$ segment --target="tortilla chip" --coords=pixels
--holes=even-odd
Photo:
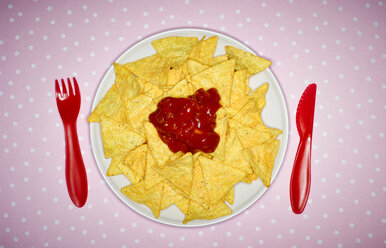
[[[228,124],[227,126],[228,121],[228,117],[223,117],[225,118],[219,119],[217,118],[216,122],[216,126],[214,130],[220,136],[220,140],[215,151],[213,153],[209,153],[212,155],[220,159],[221,160],[225,158],[225,146],[226,138],[225,140]]]
[[[169,66],[175,67],[181,66],[186,60],[193,46],[197,41],[197,37],[182,37],[172,36],[174,37],[169,37],[161,39],[156,40],[152,42],[152,45],[160,55],[160,56],[166,60]]]
[[[210,206],[213,206],[217,204],[231,188],[243,178],[244,178],[246,174],[245,172],[226,165],[221,162],[221,161],[213,159],[209,159],[203,156],[199,156],[198,160],[202,169],[206,185],[206,188],[210,196]]]
[[[264,70],[269,67],[272,63],[270,61],[263,58],[242,50],[231,46],[225,46],[225,49],[226,53],[231,57],[229,58],[234,58],[236,61],[235,69],[238,70],[242,69],[246,69],[248,73],[248,77],[258,73]]]
[[[166,92],[165,93],[163,96],[163,98],[170,97],[178,98],[182,97],[184,98],[189,96],[192,95],[191,89],[191,85],[188,83],[186,79],[183,79],[174,86],[173,88]]]
[[[237,130],[237,134],[241,141],[244,148],[248,148],[256,146],[275,139],[283,132],[281,130],[273,128],[270,128],[263,125],[258,125],[254,128],[249,127],[243,124],[238,122],[231,119],[230,118],[229,123],[230,127]]]
[[[229,59],[230,59],[228,55],[226,53],[225,55],[221,55],[213,58],[213,65],[223,62]]]
[[[266,187],[270,186],[272,172],[280,144],[280,140],[273,140],[273,141],[262,144],[258,146],[252,147],[246,151],[253,165],[253,169],[258,176],[263,182]]]
[[[121,190],[122,193],[132,200],[139,203],[144,204],[150,208],[156,218],[158,218],[160,214],[162,197],[163,195],[163,184],[161,183],[156,184],[156,185],[149,189],[145,187],[144,181],[141,181],[141,182],[124,187]]]
[[[106,158],[109,158],[126,154],[126,153],[140,145],[144,143],[145,139],[140,135],[134,131],[130,129],[128,125],[120,123],[108,117],[102,116],[101,119],[101,131],[103,143],[104,154]]]
[[[212,219],[221,217],[232,213],[232,210],[225,203],[221,201],[216,204],[216,205],[208,209],[204,208],[195,202],[194,201],[190,201],[188,210],[186,213],[185,218],[183,222],[185,224],[192,220],[197,219]]]
[[[192,59],[188,59],[187,62],[187,66],[189,73],[189,74],[193,75],[198,73],[208,68],[210,66],[201,63],[197,61]]]
[[[115,84],[111,86],[111,87],[106,94],[99,102],[95,108],[89,116],[87,120],[89,122],[99,122],[101,121],[100,116],[104,115],[119,122],[124,122],[126,121],[125,110],[124,106],[121,100],[117,89]]]
[[[213,87],[217,89],[221,98],[220,102],[224,107],[230,104],[231,93],[233,81],[233,77],[235,62],[234,60],[228,60],[226,61],[208,68],[198,73],[191,78],[191,82],[194,90],[198,90],[199,88],[203,88],[206,90]]]
[[[114,68],[116,77],[115,79],[115,83],[120,96],[123,102],[127,99],[131,99],[139,94],[141,90],[141,86],[136,77],[124,66],[117,63],[114,63]]]
[[[159,137],[158,133],[156,129],[150,122],[146,122],[144,125],[145,130],[147,139],[148,145],[149,150],[158,166],[162,168],[169,159],[173,154],[168,147]]]
[[[232,205],[234,201],[234,188],[232,187],[225,196],[224,195],[223,201],[227,201],[228,203]]]
[[[167,78],[168,74],[167,70],[170,66],[168,65],[167,61],[162,58],[159,54],[153,54],[155,55],[148,56],[133,62],[126,63],[124,66],[135,75],[147,81],[156,85],[167,85]]]
[[[189,152],[181,157],[173,161],[168,162],[161,168],[157,166],[153,166],[152,168],[163,177],[169,181],[174,187],[179,189],[189,196],[192,188],[193,174],[193,155]]]

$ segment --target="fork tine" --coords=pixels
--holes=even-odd
[[[75,77],[73,77],[74,88],[75,90],[75,95],[80,95],[80,91],[77,81]]]
[[[72,86],[70,78],[67,78],[68,86],[69,95],[72,96],[70,95],[74,96],[74,92]]]
[[[61,80],[62,86],[63,95],[65,96],[69,93],[67,93],[67,88],[65,84],[65,82],[62,78]]]
[[[55,81],[55,89],[56,97],[62,96],[61,95],[61,93],[59,83],[57,79]]]

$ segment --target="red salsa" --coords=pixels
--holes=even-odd
[[[179,98],[167,97],[163,99],[158,103],[157,108],[149,117],[149,121],[155,126],[162,141],[166,144],[172,152],[182,151],[184,153],[190,152],[194,153],[200,151],[207,153],[214,152],[220,140],[220,136],[214,131],[216,124],[216,112],[222,106],[219,102],[221,98],[214,87],[206,91],[202,88],[196,91],[194,95],[183,98]]]

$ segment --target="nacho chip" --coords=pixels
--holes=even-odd
[[[274,165],[275,160],[277,155],[280,144],[280,140],[274,140],[269,142],[256,146],[250,148],[246,150],[247,156],[250,160],[253,165],[253,169],[258,176],[263,182],[266,187],[269,187],[271,180],[271,176]]]
[[[208,68],[192,76],[191,81],[195,91],[196,89],[203,88],[206,90],[210,88],[216,88],[219,92],[221,99],[220,103],[224,106],[230,105],[231,92],[233,83],[233,77],[235,62],[234,60],[228,60],[226,61]]]
[[[89,116],[87,120],[89,122],[100,122],[101,120],[100,116],[106,116],[119,122],[124,122],[126,121],[125,110],[124,106],[120,98],[120,96],[117,89],[115,84],[111,86],[111,87],[106,94],[101,100]]]
[[[169,181],[174,187],[179,189],[185,193],[188,197],[190,194],[192,185],[193,177],[193,157],[191,153],[186,153],[186,154],[173,161],[168,162],[161,168],[157,166],[153,166],[152,168],[163,177]]]
[[[187,66],[189,74],[192,75],[196,74],[210,67],[197,61],[192,59],[188,59],[187,62]]]
[[[272,63],[270,61],[263,58],[242,50],[231,46],[225,46],[226,53],[231,57],[229,58],[234,58],[236,61],[235,70],[246,69],[248,73],[248,77],[258,73],[264,70],[269,67]]]
[[[151,188],[146,188],[143,180],[141,182],[124,187],[120,191],[129,198],[136,202],[144,204],[150,208],[156,218],[158,218],[160,214],[162,198],[163,194],[163,184],[161,183],[156,184],[156,185]]]
[[[190,200],[188,209],[186,213],[185,218],[183,222],[185,224],[192,220],[197,219],[208,219],[208,220],[221,217],[232,213],[232,210],[224,202],[220,201],[215,205],[212,207],[208,209],[206,209],[201,206],[195,202]]]
[[[254,128],[249,127],[243,124],[238,122],[231,119],[229,122],[230,127],[237,130],[237,134],[241,141],[244,148],[248,148],[256,146],[275,139],[283,132],[281,130],[267,127],[263,125],[258,125]]]
[[[159,138],[157,131],[153,125],[149,122],[146,122],[144,125],[145,130],[148,144],[148,147],[150,152],[158,166],[162,168],[169,159],[173,154],[169,149],[167,145]]]
[[[209,159],[203,156],[199,156],[198,160],[202,169],[206,185],[206,188],[210,196],[210,207],[215,206],[233,186],[246,176],[246,173],[242,171],[229,166],[227,166],[220,161],[213,159]]]
[[[101,131],[103,143],[104,154],[106,158],[109,158],[117,156],[123,155],[145,142],[145,139],[140,135],[134,131],[130,129],[128,125],[120,123],[114,120],[104,116],[101,116]]]
[[[124,66],[117,63],[114,63],[114,68],[116,77],[115,79],[115,83],[120,96],[123,102],[127,99],[131,99],[139,94],[141,90],[141,86],[136,77],[125,67]]]
[[[167,61],[168,65],[173,67],[177,67],[182,65],[186,60],[193,46],[197,41],[197,37],[179,37],[175,36],[173,37],[169,37],[153,41],[152,45],[160,55],[163,58]]]
[[[158,53],[153,55],[149,56],[136,61],[124,64],[124,68],[125,67],[135,75],[147,81],[156,85],[166,85],[167,83],[168,71],[166,70],[170,67],[167,62],[167,61],[162,58]]]

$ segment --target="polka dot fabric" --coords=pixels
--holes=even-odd
[[[182,0],[160,1],[125,1],[109,0],[51,1],[37,0],[15,1],[5,0],[0,2],[0,119],[1,123],[0,140],[0,247],[241,247],[385,247],[386,213],[386,159],[385,155],[386,93],[385,73],[386,41],[385,1],[312,1],[308,0],[266,1],[204,1]],[[283,166],[271,187],[258,201],[241,214],[224,222],[200,228],[178,228],[157,223],[139,215],[121,202],[106,185],[93,157],[86,118],[90,112],[93,99],[103,75],[120,54],[139,40],[161,31],[182,27],[195,27],[211,29],[236,38],[273,62],[271,68],[282,88],[288,106],[290,122],[290,140]],[[77,76],[82,95],[82,103],[78,124],[79,138],[89,180],[89,199],[81,210],[73,206],[68,196],[64,174],[64,135],[54,96],[54,79]],[[291,212],[289,196],[289,181],[298,141],[295,119],[297,104],[303,90],[311,81],[318,84],[312,159],[312,183],[309,201],[303,214],[296,215]]]

